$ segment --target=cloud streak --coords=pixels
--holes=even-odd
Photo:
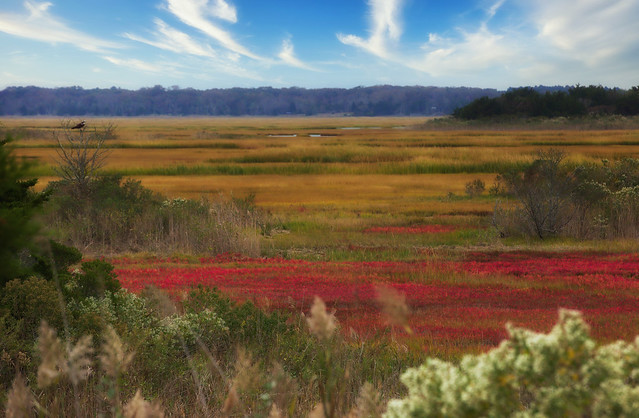
[[[152,33],[155,39],[151,40],[129,33],[122,34],[126,38],[162,49],[181,54],[187,54],[205,57],[216,57],[217,55],[213,49],[207,45],[202,45],[193,40],[189,35],[173,28],[157,17],[154,21],[157,31]]]
[[[103,56],[104,59],[111,63],[115,65],[124,67],[138,71],[153,73],[162,73],[168,70],[173,70],[173,68],[169,66],[160,64],[152,64],[138,59],[126,58],[121,58],[110,56]]]
[[[237,21],[236,9],[223,0],[217,0],[210,2],[207,0],[167,0],[167,9],[181,21],[185,24],[198,30],[217,41],[223,47],[233,52],[255,60],[264,60],[261,57],[255,54],[236,41],[229,32],[222,29],[217,25],[210,21],[209,17],[216,18],[234,23]]]
[[[52,2],[38,2],[26,1],[24,4],[27,14],[5,13],[0,13],[0,32],[4,32],[11,35],[48,43],[63,43],[72,45],[80,49],[93,52],[104,52],[111,49],[121,48],[119,44],[94,37],[90,35],[73,29],[69,27],[59,18],[50,13],[49,10],[52,6]]]

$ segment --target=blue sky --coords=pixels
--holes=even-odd
[[[528,85],[598,84],[628,88],[639,84],[639,0],[188,0],[76,0],[26,1],[2,0],[0,7],[0,87],[32,85],[49,87],[78,86],[89,88],[114,86],[133,89],[155,85],[189,87],[198,89],[240,87],[349,87],[385,84],[404,85],[489,87],[498,89]]]

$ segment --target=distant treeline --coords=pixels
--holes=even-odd
[[[635,115],[639,114],[639,86],[628,90],[606,88],[601,86],[576,86],[564,90],[550,90],[542,91],[536,88],[524,88],[512,89],[497,97],[483,97],[455,110],[452,115],[462,119],[475,119],[501,117],[561,117],[580,116],[590,114],[606,114]]]
[[[100,116],[185,115],[233,116],[250,115],[297,115],[344,114],[360,116],[403,115],[448,115],[455,109],[483,96],[494,97],[500,93],[493,89],[464,88],[374,86],[345,89],[332,88],[316,89],[292,88],[241,88],[201,90],[156,86],[133,91],[114,87],[107,89],[84,89],[80,87],[52,88],[26,87],[9,87],[0,92],[0,115],[49,115],[53,116],[90,115]]]

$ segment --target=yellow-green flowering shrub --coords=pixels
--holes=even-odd
[[[588,327],[579,312],[562,310],[557,324],[548,335],[508,326],[509,337],[496,348],[484,354],[465,356],[458,365],[431,358],[422,366],[407,370],[401,379],[408,389],[408,394],[404,399],[390,400],[385,417],[441,417],[507,416],[522,417],[563,416],[639,416],[639,337],[632,343],[620,341],[599,348],[590,337]]]

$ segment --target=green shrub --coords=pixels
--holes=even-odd
[[[73,265],[79,263],[82,259],[82,254],[76,248],[63,245],[53,240],[48,240],[48,248],[43,248],[35,257],[35,263],[33,269],[39,275],[48,280],[53,280],[55,275],[59,276],[63,276],[61,282],[67,281],[69,277],[69,268]]]
[[[510,337],[497,348],[485,354],[465,356],[458,365],[431,358],[423,365],[405,372],[401,379],[408,389],[407,397],[389,402],[385,417],[442,417],[518,416],[522,417],[545,416],[588,416],[597,417],[620,416],[637,416],[639,412],[639,336],[633,343],[619,342],[597,348],[595,342],[590,338],[588,328],[578,312],[561,310],[558,323],[549,334],[541,334],[518,328],[508,327]]]
[[[37,183],[36,179],[24,179],[30,166],[26,162],[17,160],[13,155],[13,151],[10,145],[12,139],[8,134],[0,143],[0,287],[12,279],[27,276],[31,271],[28,260],[36,248],[33,239],[40,228],[34,220],[33,216],[47,198],[48,193],[36,193],[31,189]]]
[[[116,275],[113,271],[114,267],[109,263],[102,260],[95,260],[82,263],[81,272],[74,274],[77,292],[84,297],[100,297],[104,296],[106,291],[113,293],[118,291],[121,287]]]
[[[206,288],[201,286],[191,292],[182,305],[186,313],[198,313],[209,309],[217,314],[229,329],[229,335],[232,343],[257,349],[263,352],[280,337],[291,333],[291,327],[287,325],[287,317],[277,312],[266,313],[251,302],[245,302],[239,305],[223,295],[215,288]]]
[[[22,280],[16,279],[11,281],[6,284],[2,294],[1,305],[15,321],[19,322],[18,334],[22,341],[34,341],[41,321],[45,320],[58,328],[62,328],[63,322],[63,308],[60,303],[59,293],[55,283],[36,276]]]

